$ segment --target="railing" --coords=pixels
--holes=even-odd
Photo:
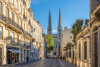
[[[26,30],[25,33],[25,34],[32,38],[32,35],[27,32]]]
[[[27,18],[24,14],[23,17],[23,19],[27,20]]]
[[[29,26],[30,25],[32,29],[34,27],[32,26],[30,20],[29,22]]]
[[[31,17],[33,13],[33,12],[30,7],[29,9],[28,7],[28,12],[29,10]]]
[[[23,32],[24,32],[23,28],[19,25],[13,20],[11,18],[4,16],[1,12],[0,14],[0,20],[5,21],[3,22],[8,23],[12,25]]]
[[[27,1],[23,0],[23,2],[25,5],[26,7],[26,2]]]

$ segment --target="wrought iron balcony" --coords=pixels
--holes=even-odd
[[[14,29],[17,28],[18,29],[24,33],[24,32],[23,28],[19,25],[13,20],[9,17],[4,16],[1,12],[0,14],[0,20],[1,20],[7,24],[8,24],[8,28],[9,27],[14,26],[12,27],[16,27],[12,29],[16,30]],[[10,26],[9,26],[10,23],[12,25]]]
[[[25,34],[32,38],[32,35],[27,32],[26,30],[25,33]]]
[[[30,25],[32,29],[34,27],[32,26],[30,20],[29,22],[29,26]]]
[[[26,2],[27,1],[23,0],[23,3],[26,7]]]
[[[27,18],[24,14],[23,17],[23,19],[27,20]]]

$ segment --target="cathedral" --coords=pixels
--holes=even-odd
[[[52,30],[51,17],[50,8],[49,10],[49,19],[48,23],[47,34],[49,34],[53,37],[54,41],[54,45],[52,53],[53,55],[60,56],[60,38],[62,30],[61,17],[61,12],[59,8],[59,19],[58,23],[57,34],[52,34]]]

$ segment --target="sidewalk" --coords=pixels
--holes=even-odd
[[[15,64],[15,66],[12,66],[12,64],[11,64],[4,66],[0,66],[1,67],[15,67],[16,66],[19,67],[21,66],[22,67],[26,65],[28,65],[32,63],[38,62],[40,60],[35,60],[31,61],[27,62],[29,63],[25,62],[17,64]]]

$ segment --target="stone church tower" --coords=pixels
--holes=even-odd
[[[54,45],[52,53],[54,55],[59,56],[60,52],[60,48],[59,50],[60,46],[60,37],[62,30],[61,17],[61,12],[59,8],[59,19],[58,23],[57,34],[52,34],[52,30],[51,19],[50,8],[49,10],[49,19],[47,31],[47,34],[51,34],[52,38],[53,36],[54,41]]]
[[[47,34],[52,34],[52,26],[51,21],[51,17],[50,8],[49,11],[49,18],[48,25]]]
[[[59,20],[57,32],[58,36],[58,39],[60,39],[60,37],[62,30],[61,18],[61,10],[59,8]]]

